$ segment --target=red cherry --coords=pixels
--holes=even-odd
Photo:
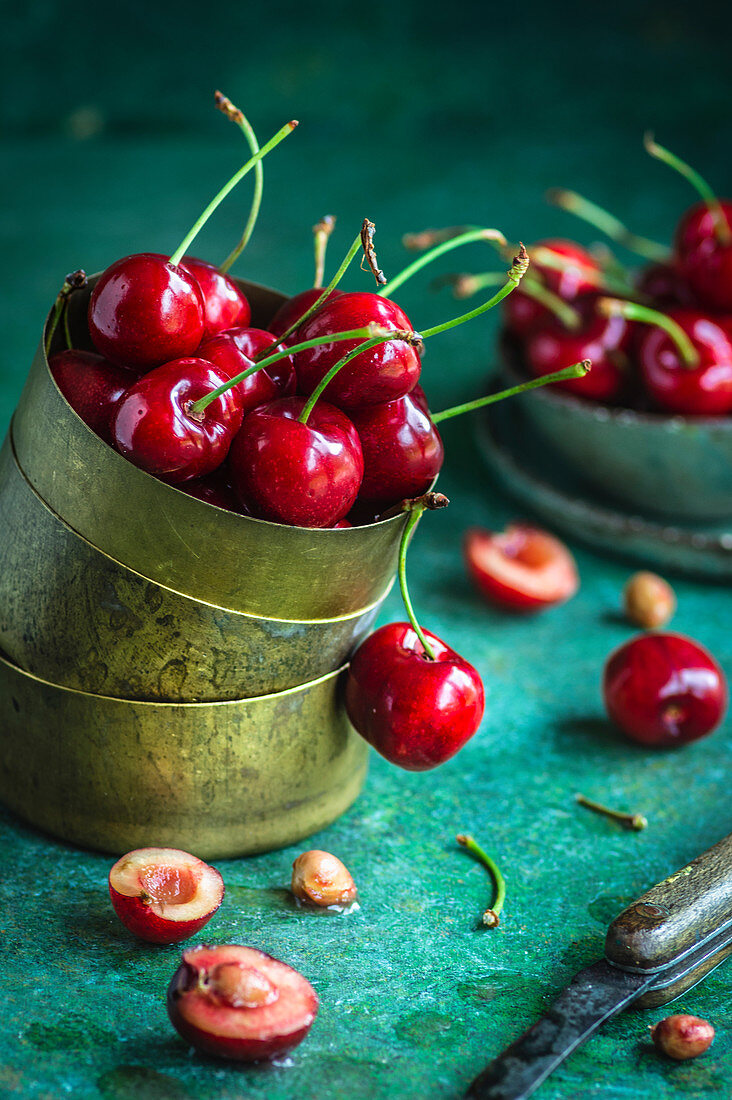
[[[691,638],[676,633],[650,633],[638,636],[625,643],[608,658],[603,675],[603,697],[608,714],[630,739],[651,747],[668,747],[694,741],[712,732],[722,720],[727,704],[727,688],[724,674],[712,655],[702,646]]]
[[[675,232],[675,246],[683,274],[701,306],[714,311],[732,312],[732,244],[719,239],[716,218],[705,202],[693,205],[683,216]],[[732,201],[721,201],[719,205],[730,232],[732,234]]]
[[[189,495],[223,509],[240,513],[245,512],[243,505],[239,502],[231,486],[225,466],[222,466],[201,478],[194,479],[184,482],[177,486],[182,491]]]
[[[235,388],[218,397],[201,413],[191,413],[190,409],[194,402],[226,383],[228,379],[210,363],[198,358],[183,358],[164,364],[140,378],[127,392],[119,404],[113,425],[114,445],[129,461],[150,473],[172,483],[180,482],[206,474],[217,468],[225,459],[232,439],[243,421],[241,404]]]
[[[229,379],[254,366],[253,356],[261,349],[272,345],[274,338],[268,333],[253,329],[232,329],[221,333],[204,342],[198,350],[198,355],[211,363]],[[293,361],[289,356],[267,368],[260,369],[237,384],[236,388],[244,414],[266,401],[292,393],[296,382]]]
[[[603,317],[596,312],[596,296],[588,296],[574,302],[573,306],[583,318],[580,328],[574,331],[566,328],[556,317],[532,331],[525,345],[525,357],[534,376],[542,376],[553,372],[568,364],[588,359],[592,361],[592,370],[583,377],[556,383],[556,387],[596,401],[611,401],[620,397],[625,385],[625,369],[632,328],[629,322],[621,316]]]
[[[556,253],[558,257],[572,262],[561,270],[548,267],[540,261],[532,261],[531,270],[534,278],[538,278],[545,287],[568,303],[573,303],[578,296],[597,290],[602,274],[601,268],[589,251],[575,242],[559,239],[548,239],[534,243],[529,251],[540,248]],[[539,324],[547,324],[553,316],[544,306],[519,288],[504,300],[503,307],[505,327],[518,336],[524,336]]]
[[[350,420],[338,409],[321,400],[313,407],[306,425],[297,420],[307,401],[301,397],[284,397],[260,406],[246,416],[231,448],[229,463],[235,490],[239,498],[259,517],[290,525],[308,527],[331,527],[344,517],[356,499],[363,474],[363,456],[357,432]]]
[[[707,204],[703,201],[695,204],[685,211],[678,224],[674,236],[674,245],[676,253],[682,260],[709,242],[717,239],[717,220]],[[720,200],[719,205],[730,230],[732,230],[732,201]]]
[[[421,367],[419,356],[411,345],[401,340],[393,340],[373,347],[357,356],[340,371],[324,391],[324,397],[333,404],[346,409],[395,400],[409,392],[418,381]],[[412,331],[412,325],[404,312],[392,301],[367,292],[343,293],[324,306],[298,330],[298,340],[302,341],[375,324],[387,329]],[[355,339],[319,346],[296,354],[295,361],[299,391],[308,394],[312,392],[331,367],[363,341]]]
[[[242,354],[251,360],[267,358],[266,355],[280,353],[284,348],[275,346],[276,336],[272,331],[248,327],[238,327],[229,330],[222,335],[230,336]],[[270,377],[276,383],[278,390],[277,396],[289,396],[295,394],[297,387],[297,381],[293,357],[288,355],[264,369]]]
[[[323,293],[323,288],[310,288],[291,297],[280,307],[269,323],[269,329],[275,336],[279,337],[301,318],[316,303]],[[333,288],[326,299],[326,303],[341,295],[341,291]],[[287,343],[296,343],[296,331],[288,338]]]
[[[567,548],[561,541],[544,531],[524,524],[516,523],[509,525],[504,532],[494,533],[477,528],[468,529],[464,543],[464,554],[468,573],[482,595],[508,611],[534,612],[564,602],[576,593],[579,586],[579,578],[575,561]]]
[[[138,374],[115,365],[93,353],[74,349],[58,353],[49,359],[49,368],[60,391],[74,410],[87,425],[107,443],[112,444],[112,421],[119,401],[123,395],[138,379]]]
[[[427,490],[442,466],[444,451],[440,436],[428,413],[423,409],[424,391],[416,400],[412,392],[395,401],[384,404],[368,406],[352,411],[351,417],[360,437],[364,462],[364,473],[359,495],[361,501],[384,506],[402,500],[419,496]]]
[[[677,346],[661,328],[655,325],[648,326],[639,340],[638,357],[642,378],[648,394],[659,408],[673,413],[691,415],[721,415],[732,411],[732,342],[723,328],[713,320],[697,311],[676,309],[668,312],[668,316],[680,326],[690,339],[699,356],[699,364],[695,367],[687,366],[683,361]]]
[[[166,255],[143,252],[120,259],[105,270],[98,280],[90,299],[88,324],[91,337],[97,350],[111,361],[120,365],[146,370],[177,358],[192,355],[200,343],[204,329],[204,299],[196,279],[182,267],[172,265]]]
[[[478,729],[484,711],[484,690],[479,674],[471,665],[432,633],[424,631],[427,640],[434,650],[435,660],[428,658],[415,631],[409,623],[392,623],[382,627],[367,638],[351,660],[346,687],[346,706],[350,720],[358,732],[386,759],[408,770],[421,771],[437,766],[456,754]]]
[[[638,292],[651,300],[654,308],[667,309],[678,307],[694,307],[694,296],[677,262],[653,264],[642,271],[637,283]]]
[[[204,340],[221,331],[237,325],[243,326],[248,324],[251,316],[251,309],[247,299],[235,282],[214,265],[202,260],[186,255],[181,261],[180,266],[192,274],[200,287],[204,301]]]

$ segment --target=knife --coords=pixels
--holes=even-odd
[[[628,1006],[643,1008],[664,1005],[692,988],[732,953],[732,834],[637,899],[614,920],[607,931],[604,959],[579,972],[542,1018],[519,1037],[475,1079],[465,1095],[472,1100],[522,1100],[532,1094],[549,1074],[605,1022]]]

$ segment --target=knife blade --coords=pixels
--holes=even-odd
[[[605,958],[579,972],[546,1013],[503,1052],[473,1082],[465,1096],[473,1100],[523,1100],[534,1092],[552,1071],[607,1020],[629,1006],[653,1007],[667,1003],[689,990],[732,953],[732,834],[640,897],[613,920],[606,937]]]

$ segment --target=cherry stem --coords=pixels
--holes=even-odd
[[[499,917],[505,900],[506,890],[505,881],[499,868],[495,862],[476,842],[472,836],[460,834],[456,836],[457,842],[467,849],[489,872],[494,882],[495,894],[491,906],[485,911],[482,917],[482,923],[487,927],[497,927],[499,923]]]
[[[332,233],[337,219],[334,215],[325,215],[313,228],[314,239],[315,271],[313,289],[322,289],[324,274],[325,260],[329,237]]]
[[[406,574],[406,561],[407,551],[411,536],[424,511],[445,507],[449,503],[448,498],[441,494],[435,493],[428,493],[421,497],[406,501],[402,504],[402,511],[409,511],[409,516],[400,541],[398,557],[398,577],[403,602],[410,622],[429,660],[436,660],[436,656],[416,618],[408,589]]]
[[[512,266],[507,274],[507,283],[490,299],[475,309],[459,316],[452,320],[426,330],[421,335],[423,339],[439,334],[468,321],[478,316],[494,307],[510,294],[519,284],[529,265],[529,257],[524,246],[520,243],[518,253],[514,258]]]
[[[559,371],[528,381],[493,394],[488,395],[470,402],[464,403],[430,415],[433,423],[436,424],[459,415],[493,404],[502,400],[530,390],[561,381],[584,377],[591,370],[591,360],[584,360]]]
[[[670,259],[671,251],[668,247],[645,237],[633,233],[616,217],[598,205],[588,200],[576,192],[566,189],[550,189],[546,196],[548,202],[576,216],[592,225],[618,244],[650,261],[665,263]]]
[[[247,222],[241,238],[239,242],[220,267],[221,272],[226,273],[244,250],[250,239],[257,220],[261,204],[263,191],[263,166],[259,160],[254,167],[255,177],[254,192]],[[245,115],[225,96],[221,92],[215,91],[215,106],[240,128],[248,143],[252,154],[258,153],[260,147],[253,129]]]
[[[608,290],[614,293],[623,294],[632,289],[631,283],[626,279],[616,277],[606,271],[600,272],[593,267],[583,263],[578,260],[566,257],[546,246],[540,245],[532,248],[532,257],[535,263],[549,269],[562,272],[568,270],[579,271],[584,279],[598,290]]]
[[[564,327],[575,332],[581,325],[580,313],[556,294],[548,289],[541,281],[528,272],[523,278],[521,284],[521,292],[536,301],[557,317]],[[447,281],[452,284],[454,298],[461,299],[471,297],[486,287],[502,284],[505,275],[497,272],[487,272],[476,275],[466,274],[448,277]]]
[[[695,369],[699,364],[699,354],[689,337],[679,324],[666,314],[637,303],[611,298],[600,298],[596,305],[597,312],[607,317],[622,316],[631,321],[656,325],[665,331],[676,347],[686,368]]]
[[[654,141],[653,134],[649,132],[644,135],[644,148],[650,155],[666,164],[675,170],[687,180],[696,190],[707,207],[714,221],[715,232],[719,242],[724,245],[732,244],[732,230],[725,215],[718,198],[708,183],[694,168],[667,149]]]
[[[424,267],[446,253],[464,244],[480,241],[489,241],[505,248],[507,242],[503,234],[499,230],[483,228],[474,228],[455,236],[436,245],[406,267],[383,288],[377,293],[383,297],[388,298],[411,277]]]
[[[298,123],[295,119],[286,124],[238,170],[210,202],[181,243],[170,258],[171,265],[176,266],[179,262],[196,236],[220,204],[240,181],[265,156],[297,127]]]
[[[76,291],[86,286],[87,278],[84,270],[80,269],[67,275],[55,301],[53,314],[47,331],[45,343],[45,355],[49,356],[54,336],[60,320],[63,316],[65,338],[69,349],[73,348],[68,324],[67,311],[68,298]]]
[[[642,831],[647,827],[648,823],[646,817],[640,814],[635,814],[625,813],[610,809],[601,804],[587,798],[581,794],[575,795],[577,803],[590,810],[618,822],[624,828],[634,831]]]

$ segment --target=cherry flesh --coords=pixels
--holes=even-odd
[[[246,328],[239,329],[235,328],[221,333],[202,343],[197,352],[200,357],[212,363],[228,377],[232,378],[254,366],[254,356],[272,345],[275,339],[271,334],[262,330]],[[293,360],[289,356],[267,367],[262,368],[238,383],[236,387],[244,414],[268,400],[295,393],[296,381]]]
[[[496,533],[477,528],[468,529],[464,543],[464,555],[468,573],[479,592],[491,602],[506,610],[524,612],[535,612],[564,602],[575,594],[579,586],[579,576],[574,558],[561,541],[544,531],[524,524],[510,524],[504,532]]]
[[[402,340],[393,340],[378,345],[360,354],[339,371],[323,392],[325,399],[335,405],[347,409],[393,401],[409,392],[418,381],[421,367],[420,359],[414,347]],[[328,303],[302,325],[298,332],[298,340],[304,341],[337,332],[363,328],[371,324],[377,324],[385,329],[412,331],[412,325],[404,312],[392,301],[367,292],[342,293]],[[295,359],[299,392],[310,395],[325,375],[338,361],[356,348],[362,341],[356,339],[319,346],[297,353]]]
[[[184,267],[172,265],[164,254],[142,253],[120,259],[107,268],[99,278],[90,298],[88,321],[90,334],[97,351],[114,363],[143,371],[180,357],[190,356],[196,351],[204,332],[204,298],[197,281]]]
[[[113,426],[114,443],[122,455],[135,465],[174,484],[205,475],[220,466],[242,421],[242,407],[235,387],[217,398],[201,413],[190,413],[190,407],[194,402],[227,382],[226,376],[207,361],[196,358],[183,358],[159,366],[142,377],[129,389],[119,404]]]
[[[356,499],[363,475],[363,456],[357,430],[343,412],[323,400],[317,401],[305,425],[298,420],[307,400],[301,397],[284,397],[260,406],[247,415],[232,445],[229,460],[234,488],[238,496],[255,516],[277,522],[302,527],[330,527],[345,517]]]
[[[434,661],[427,656],[411,623],[390,623],[378,629],[363,642],[351,660],[346,687],[346,706],[349,717],[356,730],[387,760],[408,770],[419,771],[436,767],[457,753],[478,729],[484,711],[484,690],[479,674],[470,664],[433,634],[425,631],[425,636],[435,655]]]
[[[277,338],[298,322],[323,294],[323,288],[310,288],[291,297],[280,307],[269,323],[269,329]],[[335,288],[329,292],[324,304],[331,301],[343,292]],[[286,342],[295,343],[298,338],[295,330]]]
[[[723,672],[711,654],[695,640],[679,634],[658,632],[640,635],[626,642],[609,657],[603,673],[603,693],[605,706],[610,717],[630,739],[650,747],[670,747],[694,741],[712,732],[722,720],[727,705],[727,687]]]
[[[123,395],[138,379],[137,373],[118,366],[91,352],[73,349],[60,352],[52,356],[49,361],[50,371],[60,391],[74,410],[87,425],[108,444],[112,445],[112,422],[119,402]]]
[[[596,401],[614,401],[621,395],[625,385],[628,348],[631,336],[631,324],[621,316],[603,317],[596,312],[596,296],[588,296],[574,302],[573,307],[580,312],[582,323],[578,330],[569,330],[555,317],[531,331],[525,345],[526,359],[532,373],[538,377],[554,372],[566,364],[588,359],[592,361],[592,370],[583,377],[559,382],[556,387]]]
[[[422,398],[411,393],[390,403],[363,407],[352,411],[351,417],[360,437],[364,462],[364,473],[359,495],[361,501],[384,507],[402,500],[419,496],[426,492],[442,467],[444,450],[439,433],[422,404]]]
[[[193,275],[201,290],[204,302],[204,340],[223,330],[236,326],[248,325],[251,315],[251,309],[247,298],[234,281],[214,265],[186,254],[181,261],[180,266]]]
[[[176,849],[158,848],[143,848],[131,852],[120,858],[109,871],[109,893],[116,914],[125,926],[142,940],[162,944],[174,944],[191,937],[207,923],[219,907],[224,895],[224,882],[219,872],[191,854]]]
[[[662,410],[685,415],[721,415],[732,411],[732,342],[723,328],[712,319],[695,310],[670,310],[668,316],[677,322],[690,339],[699,356],[699,364],[694,367],[686,366],[677,347],[666,333],[657,326],[649,326],[639,340],[638,359],[645,388],[654,403]]]
[[[184,950],[181,964],[170,982],[166,999],[170,1021],[185,1041],[207,1054],[247,1062],[269,1059],[293,1049],[305,1038],[317,1014],[318,998],[310,983],[293,968],[255,948],[237,945],[201,946]]]

